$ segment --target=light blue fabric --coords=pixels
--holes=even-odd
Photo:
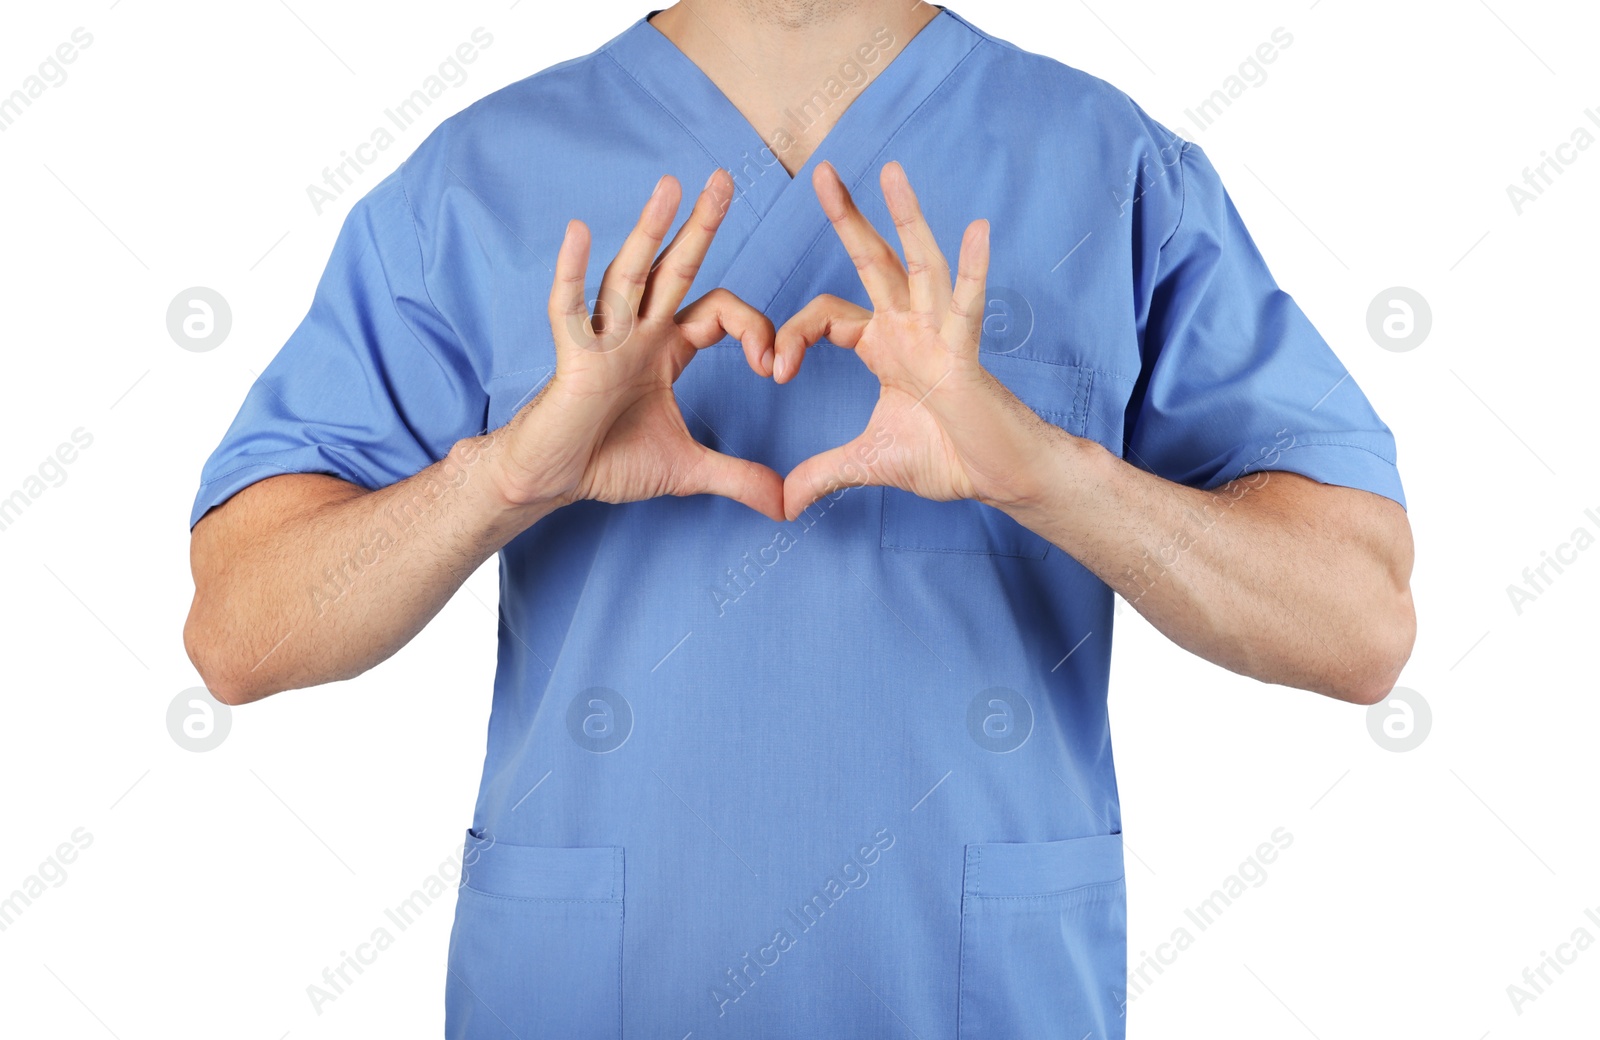
[[[1060,549],[990,508],[870,488],[849,490],[784,525],[716,497],[568,506],[540,521],[502,551],[499,661],[486,757],[450,950],[446,1031],[458,1038],[727,1037],[1115,1038],[1124,1035],[1125,903],[1120,816],[1106,709],[1113,598],[1107,587]],[[695,191],[720,164],[741,189],[690,296],[724,285],[780,323],[820,292],[868,302],[810,187],[811,166],[830,159],[878,228],[891,231],[876,174],[890,158],[905,165],[941,247],[952,258],[969,220],[990,218],[994,253],[983,363],[1043,417],[1169,479],[1209,488],[1256,469],[1285,469],[1403,501],[1390,433],[1293,301],[1276,287],[1207,160],[1102,81],[988,37],[948,10],[935,17],[865,91],[845,93],[843,118],[793,182],[725,96],[644,19],[599,50],[498,91],[446,123],[350,213],[307,318],[256,384],[206,469],[190,522],[246,485],[279,472],[322,472],[377,489],[441,459],[455,440],[504,424],[553,371],[545,301],[565,221],[578,216],[594,229],[593,286],[663,172]],[[860,432],[875,400],[877,383],[852,353],[819,345],[786,387],[756,378],[733,341],[700,352],[676,387],[692,432],[710,446],[784,471]]]

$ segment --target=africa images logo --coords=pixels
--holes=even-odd
[[[1567,539],[1548,550],[1542,550],[1540,562],[1523,568],[1520,582],[1509,583],[1506,590],[1511,605],[1515,613],[1520,616],[1526,607],[1547,593],[1559,577],[1564,574],[1566,569],[1578,563],[1584,553],[1598,542],[1595,531],[1600,531],[1600,513],[1592,508],[1584,510],[1584,518],[1593,529],[1583,524],[1574,528]]]

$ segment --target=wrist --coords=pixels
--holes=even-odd
[[[1028,411],[1025,431],[1018,439],[1017,462],[1005,484],[992,489],[979,500],[1006,513],[1026,526],[1071,507],[1070,496],[1095,482],[1099,464],[1111,457],[1099,443],[1072,434]]]
[[[476,453],[482,460],[484,492],[493,509],[514,515],[531,512],[536,518],[580,499],[579,489],[587,461],[596,446],[594,431],[610,427],[609,417],[595,414],[593,408],[582,406],[591,399],[580,394],[575,408],[573,397],[558,390],[558,372],[504,425],[476,438],[466,438],[456,446],[465,454]]]
[[[507,450],[510,430],[510,424],[490,433],[457,441],[450,450],[445,461],[467,475],[462,483],[491,527],[509,526],[519,530],[573,500],[572,489],[562,490],[515,462]]]

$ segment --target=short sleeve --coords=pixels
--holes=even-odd
[[[1258,470],[1288,470],[1324,483],[1371,491],[1405,505],[1393,437],[1359,387],[1293,299],[1277,286],[1213,167],[1198,145],[1184,144],[1180,156],[1182,201],[1176,226],[1162,245],[1148,294],[1141,373],[1128,408],[1127,458],[1134,464],[1174,482],[1209,490]]]
[[[190,517],[191,528],[212,508],[250,484],[272,475],[323,472],[374,491],[406,478],[442,459],[457,440],[483,432],[488,401],[480,378],[447,320],[434,308],[424,281],[422,255],[400,168],[359,201],[346,218],[306,316],[252,386],[235,419],[205,465]]]

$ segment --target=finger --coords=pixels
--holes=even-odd
[[[588,311],[584,285],[590,249],[590,235],[585,223],[572,219],[567,226],[557,259],[549,301],[548,313],[553,335],[561,342],[572,345],[577,336],[589,336],[586,322]]]
[[[602,277],[597,313],[611,307],[626,308],[626,315],[617,315],[618,320],[636,315],[649,278],[651,265],[681,203],[681,189],[675,178],[667,174],[661,178],[642,210],[638,221]]]
[[[857,207],[835,169],[828,162],[820,162],[813,174],[814,188],[824,211],[850,256],[876,310],[905,310],[909,304],[907,276],[898,256]]]
[[[851,441],[808,458],[792,469],[783,482],[784,510],[787,519],[793,520],[818,499],[846,487],[876,485],[880,483],[863,459],[872,457],[880,450],[869,433],[865,431]]]
[[[933,314],[936,320],[942,320],[951,296],[950,274],[948,262],[938,247],[933,233],[925,218],[906,174],[898,162],[890,162],[882,169],[881,182],[890,213],[898,233],[905,258],[911,308],[916,311]]]
[[[838,346],[853,349],[873,315],[871,311],[835,296],[825,294],[815,298],[785,323],[775,334],[774,380],[782,384],[797,375],[805,352],[822,339],[826,338]]]
[[[774,338],[773,324],[767,316],[724,288],[717,288],[706,294],[680,312],[676,319],[685,338],[694,349],[699,350],[719,342],[727,336],[732,336],[740,341],[750,367],[763,378],[771,374]],[[680,362],[687,363],[687,357]]]
[[[692,285],[733,198],[734,183],[730,174],[720,168],[713,172],[699,196],[689,217],[655,263],[654,270],[649,276],[639,311],[641,317],[669,318],[678,310]]]
[[[978,220],[969,225],[964,234],[959,256],[957,277],[943,328],[947,342],[966,343],[974,353],[978,350],[987,308],[986,285],[990,254],[990,227],[987,220]]]
[[[695,442],[699,452],[693,468],[681,490],[674,493],[680,495],[713,494],[736,501],[774,520],[783,520],[784,482],[776,472],[763,465],[717,452]]]

